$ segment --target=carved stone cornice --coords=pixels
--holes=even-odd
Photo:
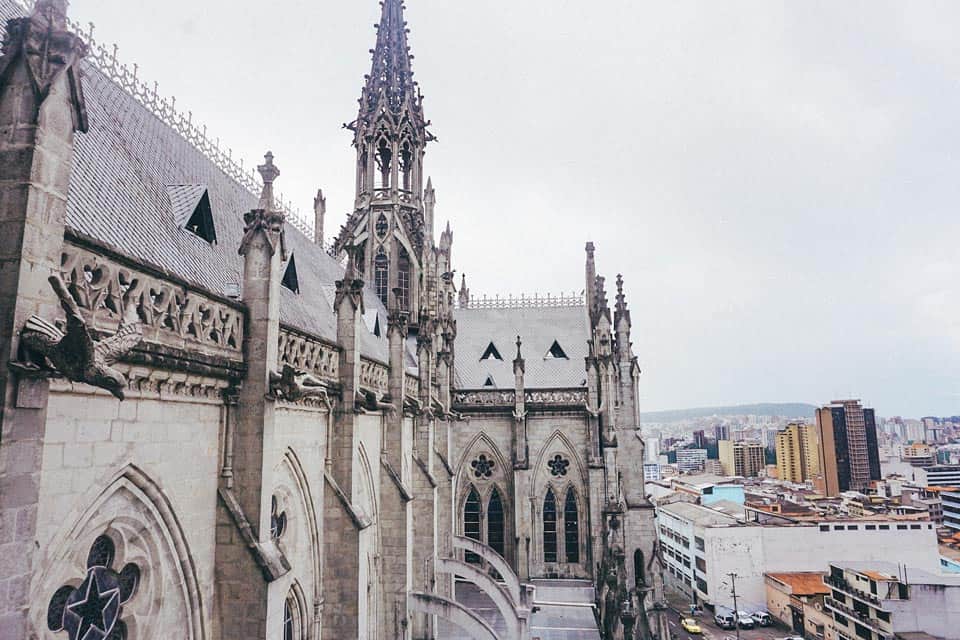
[[[124,297],[134,304],[143,323],[144,344],[132,353],[147,351],[146,345],[150,343],[183,353],[198,353],[192,359],[221,358],[242,362],[242,346],[244,334],[244,315],[241,307],[227,304],[183,285],[151,274],[148,270],[133,268],[126,263],[66,241],[63,246],[61,258],[61,275],[93,330],[112,333],[119,321]]]
[[[586,407],[588,400],[587,389],[557,389],[527,390],[524,394],[524,404],[538,406],[574,407]],[[501,407],[513,409],[516,403],[516,392],[512,390],[463,390],[454,392],[454,404],[461,407]]]
[[[263,233],[269,246],[271,256],[275,254],[279,245],[281,252],[281,259],[285,261],[287,257],[284,228],[285,214],[281,212],[256,209],[243,214],[245,223],[244,234],[238,252],[242,256],[246,256],[254,239],[259,233]]]
[[[115,367],[127,377],[127,398],[134,399],[179,400],[186,402],[197,402],[223,404],[229,403],[230,390],[234,388],[228,380],[176,371],[119,363]],[[103,393],[88,385],[61,380],[53,380],[51,384],[51,390],[68,393],[85,394]]]

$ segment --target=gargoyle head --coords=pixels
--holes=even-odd
[[[98,376],[97,385],[98,386],[107,390],[122,402],[125,398],[125,390],[127,386],[126,378],[121,374],[112,370],[107,370]]]

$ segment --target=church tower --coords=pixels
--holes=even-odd
[[[432,227],[425,222],[425,204],[429,205],[432,195],[424,197],[423,159],[427,143],[434,140],[428,129],[429,123],[424,119],[422,105],[423,100],[413,74],[402,0],[383,0],[371,73],[365,77],[366,82],[360,98],[358,117],[346,127],[354,133],[353,145],[357,153],[355,210],[342,229],[336,245],[338,252],[354,244],[361,277],[370,284],[387,309],[410,313],[412,325],[417,326],[422,303],[423,273],[433,248]]]

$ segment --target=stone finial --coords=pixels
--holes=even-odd
[[[258,170],[263,182],[263,189],[261,195],[259,208],[268,211],[274,209],[273,183],[280,174],[279,170],[274,164],[274,156],[271,151],[267,151],[264,157],[265,163],[258,166]]]
[[[458,301],[461,309],[468,309],[470,305],[470,291],[467,286],[466,275],[462,273],[462,278],[460,290],[458,296]]]
[[[618,274],[616,283],[617,287],[616,305],[618,313],[624,313],[627,309],[627,305],[624,292],[624,282],[622,274]]]
[[[517,360],[522,360],[522,341],[521,336],[518,335],[517,338],[516,342],[517,350]]]
[[[323,247],[324,243],[324,224],[326,209],[326,199],[323,193],[322,189],[318,189],[314,202],[315,223],[314,228],[314,240],[316,245]]]

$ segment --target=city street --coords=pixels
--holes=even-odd
[[[712,616],[708,611],[694,617],[703,630],[703,636],[692,635],[686,632],[679,623],[681,612],[673,608],[669,622],[671,632],[676,640],[697,640],[701,638],[708,640],[723,640],[727,638],[736,638],[738,633],[734,630],[723,630],[715,625]],[[768,627],[757,627],[751,630],[740,630],[740,640],[778,640],[795,634],[784,626],[777,625]]]

